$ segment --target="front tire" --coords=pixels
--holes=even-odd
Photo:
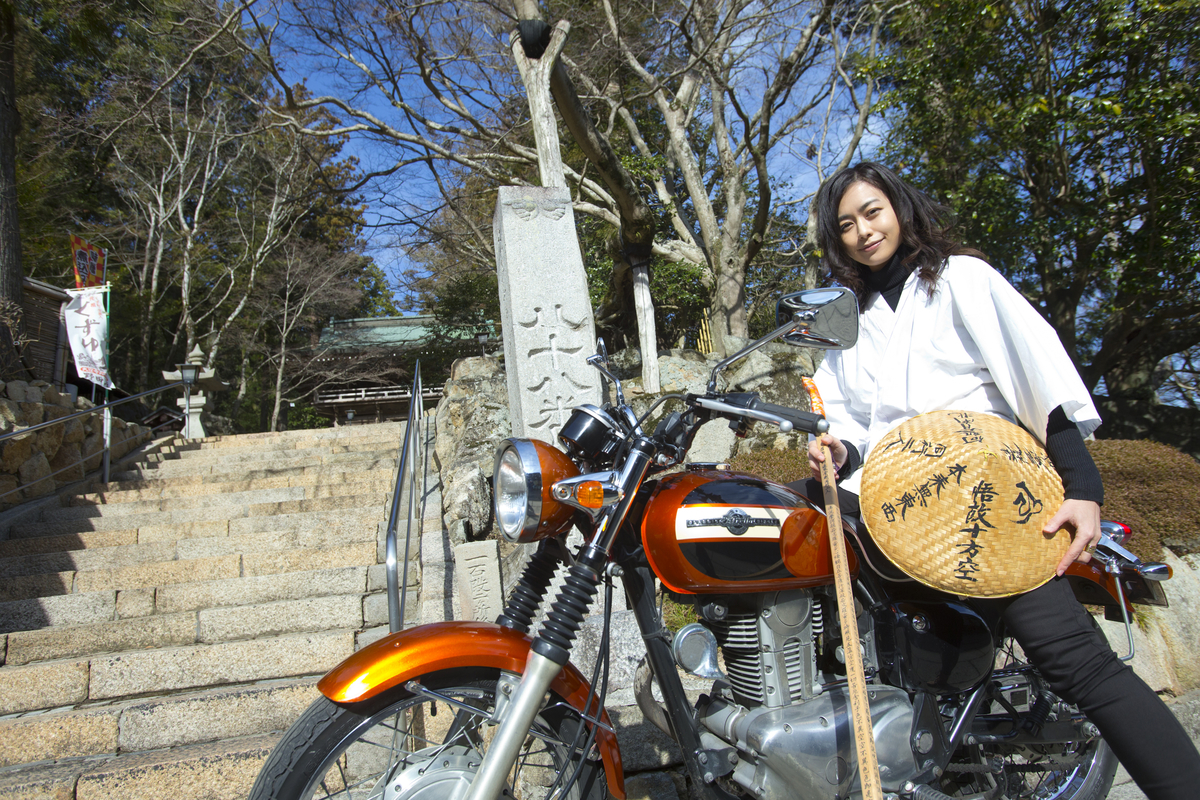
[[[493,719],[498,693],[515,677],[489,669],[457,669],[420,676],[415,683],[435,696],[398,687],[361,704],[339,705],[321,696],[288,730],[265,763],[250,794],[250,800],[456,800],[466,793],[497,726]],[[607,793],[602,761],[590,759],[572,748],[580,722],[577,712],[551,693],[523,745],[502,797],[517,800],[543,800],[583,762],[583,767],[568,797],[572,800],[601,800]]]

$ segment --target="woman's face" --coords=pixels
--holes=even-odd
[[[860,181],[851,185],[842,196],[838,210],[838,223],[841,241],[848,256],[873,271],[878,271],[888,263],[900,245],[900,226],[892,205],[883,191],[865,182]]]

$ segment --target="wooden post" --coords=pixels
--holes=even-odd
[[[820,471],[840,624],[842,633],[842,644],[847,672],[847,686],[860,780],[862,800],[882,800],[882,784],[873,734],[872,719],[867,692],[855,607],[836,483],[836,467],[829,447],[821,443],[822,460]],[[812,412],[824,415],[824,409],[814,381],[806,377],[801,380],[809,395]]]

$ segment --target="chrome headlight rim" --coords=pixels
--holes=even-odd
[[[493,475],[493,510],[497,525],[505,539],[511,542],[526,541],[535,534],[541,520],[543,483],[540,460],[535,446],[531,440],[511,438],[503,441],[496,454]],[[505,465],[505,458],[508,453],[514,454],[519,465],[520,476],[523,482],[524,500],[523,515],[514,508],[502,507],[510,493],[504,486],[511,479],[501,472]]]

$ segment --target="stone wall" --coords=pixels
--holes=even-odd
[[[52,493],[61,486],[83,479],[87,473],[100,468],[103,448],[103,414],[99,413],[10,438],[0,443],[0,511],[25,501]],[[44,381],[12,381],[0,384],[0,434],[6,434],[48,421],[64,418],[77,411],[93,408],[94,404],[83,397],[73,401]],[[114,461],[149,439],[151,434],[147,428],[113,417],[111,457]],[[60,468],[65,471],[51,477]]]

